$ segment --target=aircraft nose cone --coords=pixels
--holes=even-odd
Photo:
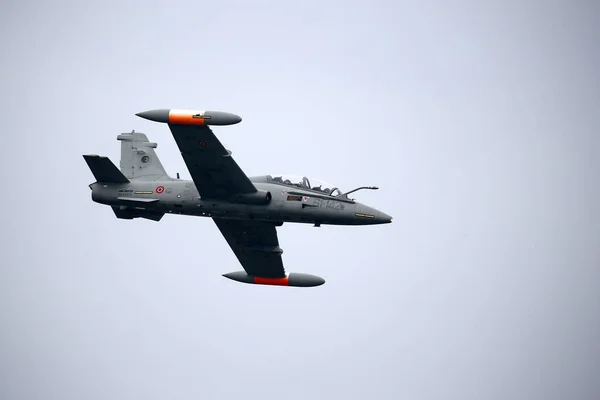
[[[392,217],[385,213],[376,209],[363,204],[357,203],[355,214],[356,220],[356,224],[361,225],[386,224],[392,222]]]
[[[376,219],[380,223],[391,223],[393,217],[385,213],[380,211]]]

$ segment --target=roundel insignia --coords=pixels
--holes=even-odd
[[[155,191],[157,194],[161,194],[163,193],[165,189],[164,186],[157,186],[155,190]]]
[[[207,142],[202,140],[200,140],[199,142],[198,140],[198,145],[201,147],[205,147],[207,146]]]

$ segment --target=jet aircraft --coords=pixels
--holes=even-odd
[[[156,122],[167,123],[192,177],[192,181],[169,177],[154,150],[158,144],[150,142],[145,134],[134,131],[118,135],[117,139],[121,142],[120,170],[105,156],[83,155],[96,180],[89,186],[92,191],[92,201],[111,206],[117,218],[124,219],[142,218],[158,221],[167,213],[211,217],[245,270],[222,275],[238,282],[256,284],[307,287],[322,285],[325,281],[320,277],[303,273],[285,273],[276,228],[285,222],[310,223],[317,227],[325,224],[338,225],[368,225],[391,223],[392,217],[382,212],[351,199],[348,195],[362,189],[377,189],[377,187],[360,187],[345,193],[336,187],[302,177],[295,178],[282,175],[247,176],[232,157],[232,153],[224,147],[209,126],[238,124],[242,118],[230,112],[158,109],[135,114],[140,117]]]

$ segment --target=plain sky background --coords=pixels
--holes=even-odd
[[[53,399],[600,399],[600,7],[597,2],[337,1],[49,2],[3,1],[0,7],[0,171],[3,193],[0,197],[0,399]],[[348,190],[359,185],[379,185],[379,192],[360,192],[356,199],[393,215],[391,226],[339,227],[286,224],[278,230],[287,270],[322,275],[328,283],[313,290],[245,285],[220,276],[242,268],[215,226],[209,219],[167,215],[161,222],[116,220],[110,208],[92,203],[88,186],[94,180],[81,155],[91,153],[106,155],[119,165],[118,133],[137,129],[159,143],[158,154],[169,174],[190,178],[167,126],[136,118],[134,113],[155,108],[190,108],[229,111],[243,116],[242,124],[214,129],[248,175],[287,172],[323,179]]]

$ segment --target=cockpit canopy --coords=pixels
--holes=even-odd
[[[272,183],[276,183],[288,186],[295,187],[305,190],[312,190],[326,195],[335,196],[340,196],[343,192],[338,188],[321,180],[313,179],[309,179],[298,175],[281,174],[277,175],[266,175],[266,182]]]

